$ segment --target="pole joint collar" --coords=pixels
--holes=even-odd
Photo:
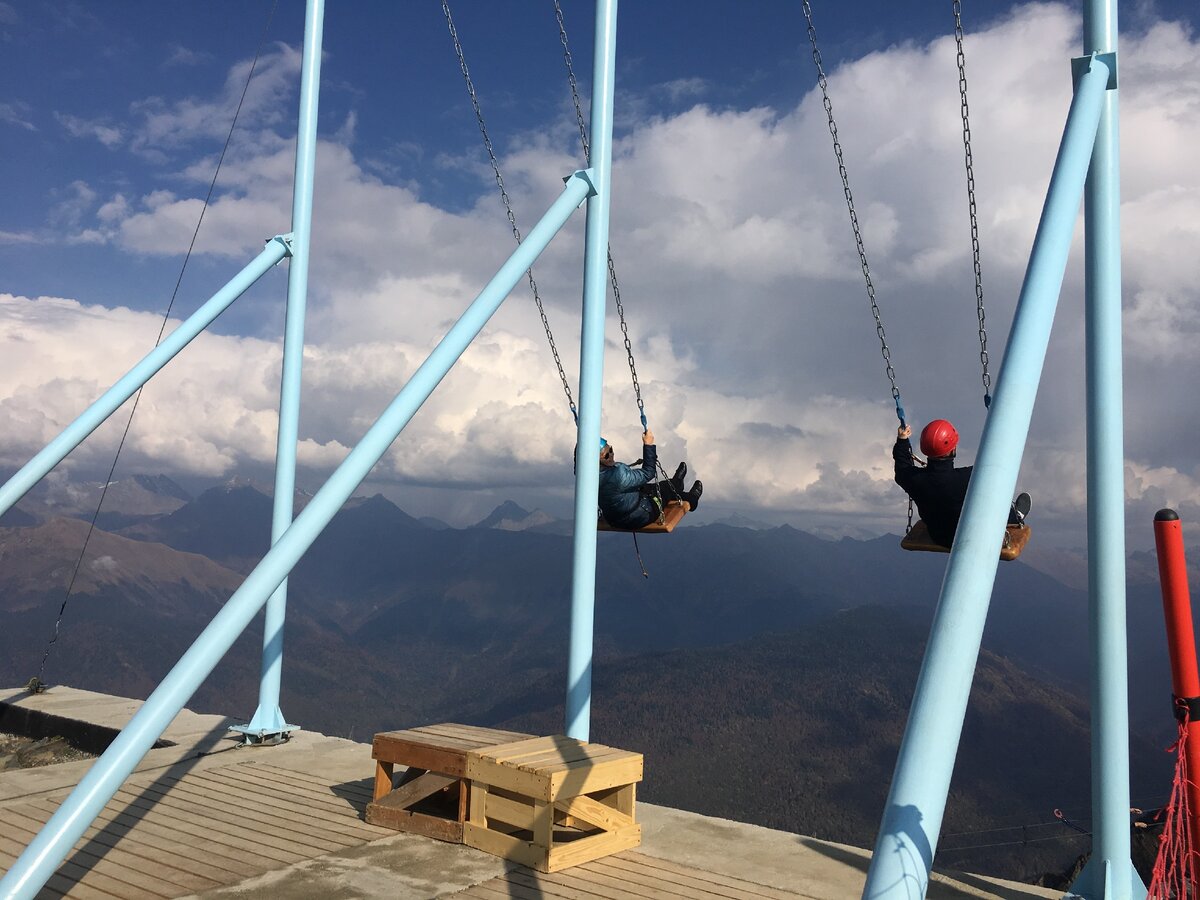
[[[564,183],[568,182],[573,178],[578,178],[584,181],[589,187],[587,198],[597,196],[599,192],[596,185],[594,168],[589,168],[576,171],[569,176],[563,178]]]
[[[286,234],[277,235],[268,242],[275,241],[281,243],[285,249],[285,258],[289,258],[293,256],[295,251],[294,244],[295,236],[293,231]]]
[[[1079,82],[1083,75],[1090,71],[1094,61],[1104,64],[1109,73],[1106,90],[1116,90],[1118,86],[1117,71],[1117,55],[1115,51],[1106,53],[1093,53],[1087,56],[1079,57],[1071,59],[1073,89],[1077,89]]]

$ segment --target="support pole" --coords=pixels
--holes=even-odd
[[[1067,895],[1094,900],[1120,900],[1145,896],[1146,890],[1131,862],[1125,557],[1119,155],[1118,138],[1118,98],[1114,55],[1112,89],[1106,93],[1090,164],[1085,201],[1087,431],[1087,528],[1088,534],[1091,740],[1092,850],[1090,859]],[[1084,5],[1084,54],[1115,54],[1117,39],[1117,0],[1088,0]]]
[[[1094,59],[1079,82],[1071,105],[993,399],[944,580],[863,896],[875,900],[909,900],[926,892],[1007,521],[1079,207],[1092,146],[1111,71],[1103,62]]]
[[[1172,675],[1173,698],[1176,716],[1188,711],[1186,749],[1189,778],[1186,786],[1190,817],[1191,844],[1187,848],[1188,854],[1195,854],[1196,841],[1200,841],[1200,782],[1196,779],[1200,770],[1200,686],[1200,673],[1198,667],[1184,545],[1180,518],[1173,509],[1162,509],[1154,517],[1154,532]],[[1198,886],[1193,883],[1192,890],[1196,891]]]
[[[283,535],[245,580],[62,804],[0,881],[0,898],[7,900],[32,900],[114,794],[302,556],[390,446],[553,237],[592,190],[588,172],[578,172],[568,179],[562,195],[478,296]]]
[[[587,210],[579,394],[572,594],[565,723],[565,734],[585,742],[589,737],[595,593],[598,478],[606,296],[615,65],[617,0],[597,0],[591,119],[591,158],[597,192],[589,199]]]
[[[0,488],[0,516],[17,503],[47,474],[154,375],[159,371],[263,275],[289,254],[290,236],[278,236],[270,241],[259,255],[94,402]]]
[[[292,522],[308,276],[309,267],[324,4],[324,0],[307,0],[294,180],[292,219],[293,243],[289,265],[272,522],[272,545],[279,539]],[[278,743],[299,726],[287,724],[279,705],[287,592],[286,578],[266,604],[259,704],[249,724],[232,729],[244,733],[246,743],[265,744]]]

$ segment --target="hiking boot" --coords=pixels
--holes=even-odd
[[[698,506],[699,499],[703,491],[703,486],[701,481],[697,480],[693,485],[691,489],[684,498],[689,504],[691,511],[695,511]]]
[[[684,480],[687,470],[686,463],[681,462],[676,471],[669,481],[671,487],[677,498],[681,497],[685,494]]]
[[[1022,492],[1013,502],[1012,507],[1018,524],[1023,524],[1024,520],[1031,508],[1031,498],[1029,494]]]

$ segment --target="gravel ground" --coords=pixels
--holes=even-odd
[[[63,737],[50,737],[35,739],[9,734],[0,734],[0,772],[17,769],[31,768],[84,759],[93,758],[94,754],[86,753],[75,748]]]

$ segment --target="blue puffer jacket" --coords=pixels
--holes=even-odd
[[[605,520],[611,525],[624,528],[642,527],[657,518],[659,510],[652,499],[642,497],[640,490],[642,486],[653,481],[657,470],[655,445],[643,445],[643,459],[641,467],[636,469],[620,462],[612,466],[601,466],[599,476],[598,503]]]

